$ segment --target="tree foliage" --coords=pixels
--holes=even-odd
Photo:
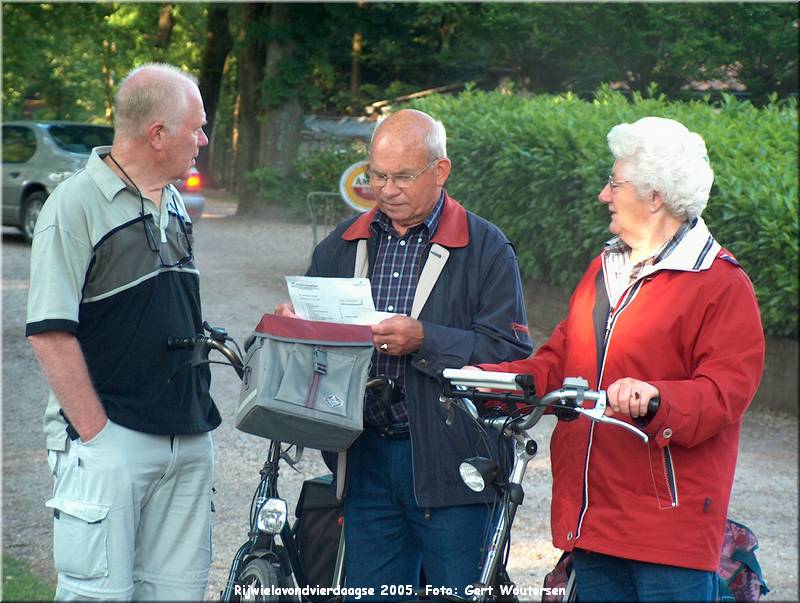
[[[204,6],[199,4],[167,4],[173,18],[168,43],[159,37],[159,21],[164,5],[144,3],[61,3],[45,4],[23,3],[3,3],[3,120],[25,116],[26,107],[42,107],[36,113],[36,117],[110,123],[112,118],[111,108],[116,84],[133,67],[149,61],[166,61],[192,71],[197,70],[203,48]]]
[[[568,91],[592,93],[604,81],[643,95],[654,86],[669,97],[679,97],[692,80],[724,79],[736,74],[754,103],[765,103],[771,92],[783,96],[797,93],[797,5],[792,3],[513,3],[373,2],[363,0],[346,3],[243,3],[237,4],[113,2],[93,3],[3,3],[3,119],[29,116],[111,123],[114,88],[129,69],[149,61],[173,62],[198,76],[213,126],[210,161],[202,160],[227,187],[241,187],[246,173],[265,163],[287,179],[293,176],[302,113],[363,114],[366,105],[421,90],[472,82],[482,89],[500,88],[523,95]]]
[[[458,96],[434,96],[414,102],[414,106],[442,120],[448,131],[448,154],[454,164],[447,191],[470,208],[500,226],[516,246],[522,272],[532,279],[572,289],[588,264],[608,238],[608,211],[597,199],[614,160],[606,144],[606,134],[615,125],[651,115],[675,119],[704,136],[715,177],[708,206],[702,215],[717,240],[734,254],[752,279],[758,296],[765,330],[774,335],[796,338],[798,331],[798,152],[798,118],[796,98],[757,107],[726,94],[718,105],[704,100],[671,103],[662,95],[625,97],[604,87],[588,102],[573,94],[539,95],[533,98],[470,90]]]

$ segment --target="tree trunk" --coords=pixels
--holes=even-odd
[[[352,98],[355,98],[360,88],[361,82],[361,59],[363,47],[363,35],[361,31],[357,31],[353,33],[352,44],[351,70],[350,79],[350,90]],[[359,11],[355,22],[361,21],[362,13],[366,7],[366,0],[358,0],[357,4]]]
[[[359,91],[361,79],[360,62],[362,51],[363,38],[362,33],[357,31],[353,34],[352,45],[351,75],[350,90],[351,94],[354,98]]]
[[[170,3],[165,3],[160,10],[158,22],[158,31],[154,45],[158,48],[165,49],[169,46],[172,30],[174,26],[173,11],[174,4]]]
[[[303,109],[298,99],[293,97],[279,107],[267,109],[264,114],[261,143],[261,163],[277,169],[284,178],[290,178],[293,174],[293,164],[299,148],[301,137]]]
[[[102,53],[103,61],[101,69],[103,75],[104,91],[104,117],[109,125],[113,125],[114,115],[113,109],[114,99],[114,88],[115,84],[112,66],[115,62],[113,55],[116,51],[116,44],[104,38],[102,43],[103,49]]]
[[[203,98],[207,121],[206,133],[209,138],[213,138],[217,105],[219,100],[221,83],[226,59],[232,47],[233,41],[229,27],[229,5],[209,4],[207,12],[207,25],[206,42],[199,77],[199,88]],[[209,146],[202,148],[198,157],[198,169],[205,177],[208,184],[213,184]],[[226,153],[227,149],[216,146],[215,153]]]
[[[231,154],[226,160],[224,166],[224,172],[225,188],[231,191],[235,191],[234,183],[236,171],[236,167],[238,164],[239,142],[239,125],[240,103],[240,98],[237,94],[235,101],[233,115],[233,122],[231,136]]]
[[[279,106],[267,107],[263,112],[260,146],[260,157],[261,163],[277,169],[284,178],[292,177],[293,164],[299,146],[302,115],[302,107],[293,91],[288,91],[286,100]],[[271,78],[279,77],[282,62],[290,58],[294,49],[294,42],[281,35],[271,35],[268,46],[264,76],[268,87]],[[271,32],[285,28],[292,18],[289,4],[277,3],[272,6],[269,23]],[[282,82],[278,86],[286,86]]]
[[[238,65],[238,80],[239,102],[237,160],[233,179],[228,188],[239,194],[239,213],[244,214],[251,211],[256,201],[255,194],[244,186],[245,175],[256,167],[258,159],[258,147],[260,127],[258,119],[258,108],[260,104],[260,96],[259,92],[263,69],[263,45],[255,33],[258,24],[264,17],[266,5],[257,3],[249,3],[240,5],[241,17],[240,40],[241,46]]]

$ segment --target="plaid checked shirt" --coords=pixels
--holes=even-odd
[[[696,220],[683,222],[673,237],[652,256],[633,265],[630,264],[631,248],[618,236],[608,240],[604,248],[605,264],[608,271],[606,277],[611,298],[609,306],[614,307],[622,294],[639,276],[646,266],[653,265],[665,259],[677,246],[682,239],[696,223]]]
[[[379,241],[371,279],[372,294],[376,310],[406,315],[410,314],[420,272],[425,259],[425,255],[433,235],[438,227],[444,203],[443,193],[432,212],[422,223],[409,229],[402,237],[397,234],[387,216],[378,211],[370,226],[372,233]],[[400,393],[389,407],[384,408],[367,400],[364,412],[365,424],[382,427],[406,423],[408,419],[404,393],[404,369],[406,358],[384,354],[377,351],[373,354],[371,376],[385,375],[393,378],[400,389]]]

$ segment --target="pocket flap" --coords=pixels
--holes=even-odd
[[[59,497],[54,497],[45,502],[45,506],[82,520],[88,523],[97,523],[105,519],[110,509],[110,505],[98,504],[66,499]]]

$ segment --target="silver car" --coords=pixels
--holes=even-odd
[[[84,165],[93,147],[112,144],[113,138],[113,127],[66,122],[17,121],[4,123],[2,127],[2,214],[3,224],[20,228],[26,241],[30,242],[38,215],[47,197],[58,184]]]
[[[18,227],[27,242],[32,240],[35,223],[47,197],[60,182],[85,165],[92,148],[112,144],[114,132],[112,127],[60,121],[13,121],[2,124],[2,225]],[[181,191],[190,217],[196,221],[202,214],[205,203],[200,175],[193,167],[192,176],[184,182],[175,183]]]

